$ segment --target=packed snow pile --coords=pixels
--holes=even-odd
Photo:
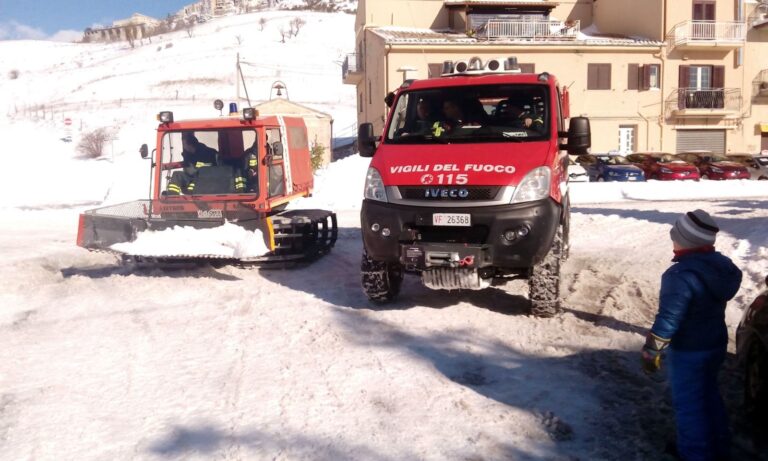
[[[111,249],[119,252],[137,256],[152,257],[182,256],[195,257],[218,257],[244,259],[261,257],[270,251],[265,243],[263,233],[259,230],[249,231],[237,225],[228,222],[219,227],[207,229],[197,229],[185,226],[178,226],[162,231],[147,231],[139,233],[135,241],[112,245]]]
[[[290,209],[302,209],[315,208],[337,210],[355,210],[360,208],[363,197],[363,191],[367,169],[371,159],[362,157],[356,154],[334,162],[315,172],[313,196],[292,202],[289,206]]]
[[[663,181],[652,180],[644,182],[611,182],[573,183],[569,185],[571,192],[570,196],[572,204],[601,203],[612,203],[630,201],[689,200],[693,201],[704,200],[716,200],[732,198],[768,197],[768,181],[742,180],[712,181]]]

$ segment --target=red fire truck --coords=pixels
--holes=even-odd
[[[437,289],[480,289],[515,277],[529,280],[531,312],[539,316],[551,316],[559,311],[560,262],[567,256],[569,223],[568,154],[584,154],[591,143],[589,121],[583,117],[572,117],[567,132],[565,121],[569,118],[567,90],[550,73],[521,74],[515,58],[493,59],[484,62],[475,57],[469,61],[445,62],[441,78],[407,81],[386,99],[390,109],[381,137],[374,135],[371,123],[361,124],[357,138],[361,155],[373,157],[367,174],[361,216],[364,251],[361,265],[363,290],[372,301],[388,302],[397,296],[405,272],[418,274],[427,287]]]

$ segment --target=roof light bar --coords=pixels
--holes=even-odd
[[[492,73],[521,73],[516,57],[498,58],[492,58],[484,63],[480,57],[472,57],[467,61],[463,60],[457,61],[443,61],[442,76],[471,75],[478,75]]]

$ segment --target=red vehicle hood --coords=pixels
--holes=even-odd
[[[726,161],[724,162],[713,162],[709,165],[724,169],[732,170],[737,169],[737,170],[744,169],[746,168],[741,165],[741,164],[733,162]]]
[[[549,154],[550,141],[537,142],[465,144],[395,145],[380,145],[370,165],[378,170],[386,186],[454,184],[463,185],[489,185],[502,186],[518,184],[528,172],[537,167],[553,164]],[[465,175],[466,182],[457,175]]]

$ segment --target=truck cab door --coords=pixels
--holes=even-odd
[[[269,198],[281,197],[286,195],[285,172],[285,166],[283,154],[284,150],[281,140],[280,128],[267,128],[266,135],[265,157],[264,162],[267,168],[267,189]]]

